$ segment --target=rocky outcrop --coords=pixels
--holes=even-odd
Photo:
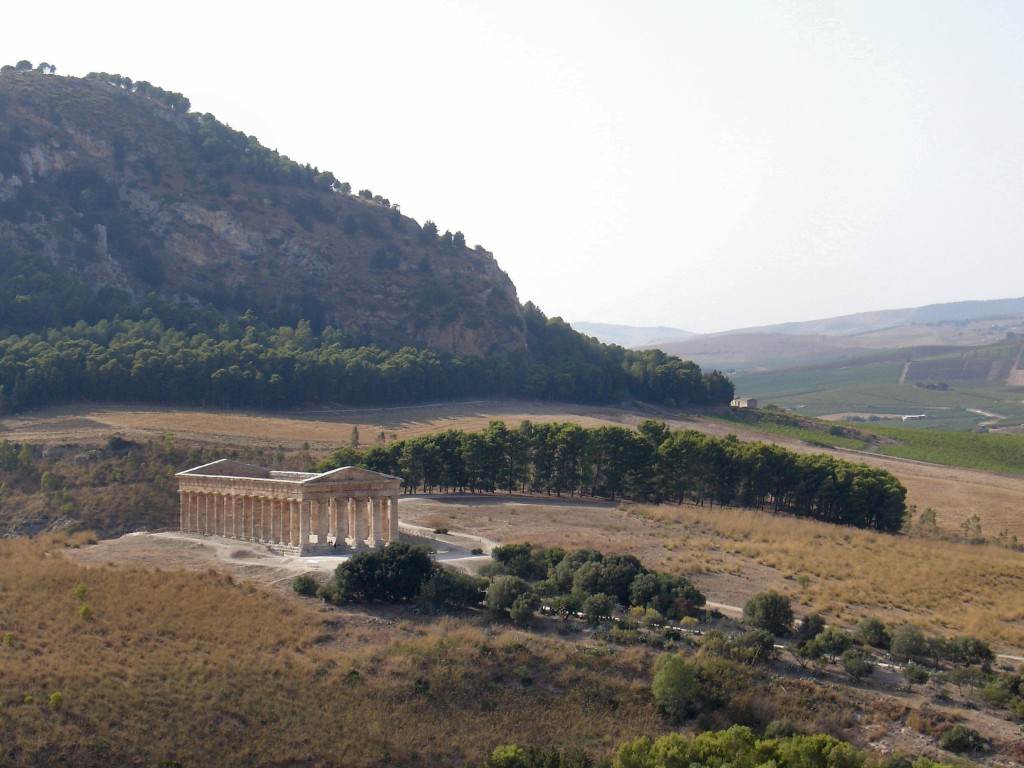
[[[66,273],[94,287],[109,285],[139,297],[152,294],[191,305],[211,304],[225,313],[240,314],[250,309],[275,322],[296,323],[300,318],[337,327],[353,340],[391,346],[410,345],[461,354],[490,354],[522,349],[525,344],[524,322],[515,288],[490,253],[424,227],[380,199],[371,200],[339,191],[340,184],[324,183],[319,173],[258,148],[276,167],[247,165],[246,151],[217,146],[239,137],[208,118],[175,112],[158,101],[102,80],[63,77],[31,71],[0,74],[0,238],[5,246],[45,255]]]

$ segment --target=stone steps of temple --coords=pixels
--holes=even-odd
[[[285,556],[300,557],[303,553],[302,548],[297,545],[293,545],[272,543],[265,545],[268,550],[277,554]]]

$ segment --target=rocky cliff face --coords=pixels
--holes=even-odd
[[[228,314],[255,311],[273,322],[294,323],[300,319],[335,326],[357,342],[415,346],[462,354],[486,354],[519,349],[525,345],[524,323],[515,288],[488,251],[468,248],[461,238],[419,224],[383,200],[344,193],[333,175],[293,163],[207,116],[195,115],[109,78],[78,79],[30,71],[0,73],[0,246],[43,255],[68,274],[94,287],[111,286],[139,298],[152,294],[187,305],[211,304]]]

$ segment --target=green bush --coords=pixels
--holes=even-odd
[[[654,675],[651,688],[655,703],[659,710],[678,719],[684,718],[696,708],[700,691],[697,667],[677,654],[663,654],[656,659],[654,667]]]
[[[528,626],[532,623],[535,612],[539,605],[539,599],[533,593],[525,593],[517,596],[508,610],[511,621],[518,626]]]
[[[62,693],[58,691],[51,694],[48,701],[49,708],[55,710],[62,708],[64,701]]]
[[[496,613],[508,611],[520,596],[532,594],[532,590],[530,586],[525,580],[515,576],[505,576],[496,577],[486,591],[485,602],[488,609]]]
[[[774,591],[768,591],[760,593],[747,601],[743,608],[743,620],[755,628],[762,629],[774,635],[783,635],[789,632],[795,619],[789,598]]]
[[[301,574],[294,579],[291,586],[296,593],[303,596],[312,597],[317,596],[319,588],[318,582],[309,574]]]
[[[874,672],[875,667],[875,663],[869,654],[858,648],[850,648],[843,652],[842,657],[842,663],[845,671],[855,680],[859,680],[869,676]]]
[[[977,731],[961,724],[956,724],[949,728],[940,736],[939,743],[941,748],[958,754],[973,751],[983,746],[984,741]]]
[[[405,542],[391,542],[381,549],[360,552],[338,566],[335,572],[334,580],[340,600],[359,602],[380,601],[394,603],[415,598],[419,593],[425,581],[432,575],[434,567],[429,548],[422,545],[412,545]]]
[[[923,667],[915,663],[911,662],[904,667],[901,674],[908,685],[921,684],[927,683],[930,677],[929,672]]]

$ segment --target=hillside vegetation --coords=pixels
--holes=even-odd
[[[701,506],[734,505],[889,532],[900,531],[906,512],[906,490],[891,473],[824,455],[802,455],[764,442],[742,443],[732,435],[718,440],[692,429],[671,431],[666,424],[646,419],[635,430],[622,427],[583,428],[571,423],[535,425],[526,420],[513,430],[496,420],[483,432],[467,433],[455,430],[374,447],[362,454],[350,448],[339,450],[319,465],[320,470],[357,463],[370,469],[403,477],[405,492],[478,492],[539,492],[643,501],[688,502]]]
[[[780,686],[777,667],[769,672],[730,659],[711,647],[696,649],[677,632],[654,633],[648,645],[638,633],[590,630],[556,619],[543,620],[546,631],[512,630],[496,615],[469,611],[450,618],[428,618],[405,608],[335,608],[258,588],[218,571],[189,572],[106,565],[83,567],[60,555],[64,540],[45,538],[0,542],[6,589],[0,592],[0,685],[2,762],[19,765],[195,764],[216,755],[218,764],[336,765],[341,755],[346,765],[479,765],[503,743],[622,760],[628,743],[677,731],[682,719],[705,731],[741,723],[749,729],[724,738],[738,748],[775,724],[774,738],[788,739],[798,722],[801,734],[827,733],[864,744],[865,736],[895,721],[931,740],[951,728],[957,717],[791,675]],[[698,695],[691,714],[658,711],[656,678],[665,649],[700,670]],[[801,735],[802,752],[839,749],[847,766],[886,765],[835,739]],[[781,765],[805,765],[782,743],[761,745],[760,752],[780,750]],[[709,733],[701,740],[709,746],[719,738]]]
[[[634,399],[671,405],[727,403],[733,395],[729,379],[658,351],[636,352],[601,344],[529,304],[520,307],[513,285],[484,248],[469,248],[462,233],[440,233],[430,221],[420,226],[385,199],[364,190],[355,195],[329,172],[297,164],[207,115],[194,115],[186,97],[118,75],[95,73],[83,79],[9,68],[0,77],[0,272],[0,335],[0,413],[83,399],[287,408],[310,403],[380,404],[508,395],[587,402],[612,402]]]

